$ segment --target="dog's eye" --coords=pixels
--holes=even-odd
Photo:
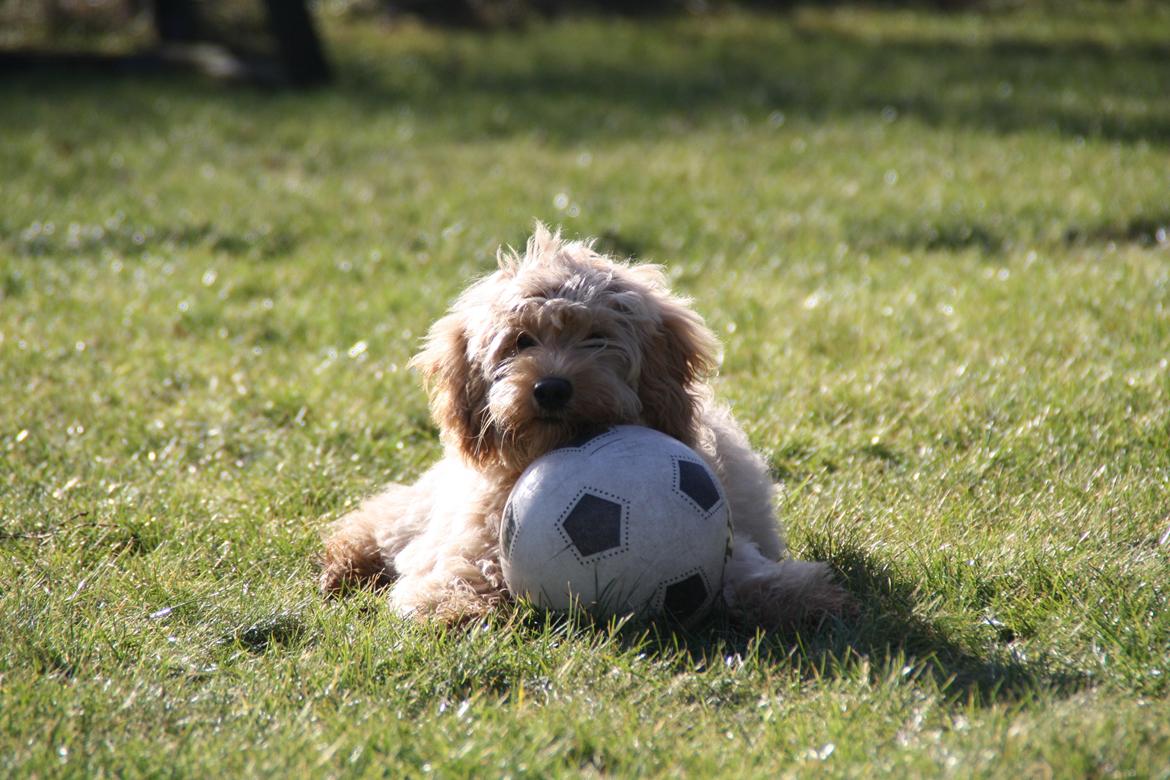
[[[598,332],[591,332],[585,340],[581,344],[582,347],[590,349],[601,349],[605,347],[608,342],[608,338],[605,334]]]
[[[515,344],[517,351],[522,351],[536,346],[537,343],[533,337],[528,333],[522,332],[517,336]]]

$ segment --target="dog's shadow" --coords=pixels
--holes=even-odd
[[[1008,628],[984,623],[976,633],[985,639],[977,642],[953,636],[941,622],[926,617],[917,585],[897,575],[892,568],[857,547],[837,548],[820,557],[832,562],[856,601],[856,613],[848,617],[827,619],[788,631],[767,633],[730,623],[725,617],[716,616],[692,630],[659,626],[626,628],[622,640],[639,646],[642,651],[666,657],[680,657],[692,668],[719,661],[730,664],[749,657],[762,664],[794,666],[809,677],[831,678],[864,673],[874,677],[897,674],[931,678],[941,693],[952,698],[984,704],[1021,699],[1040,689],[1070,693],[1085,685],[1083,679],[1067,672],[1024,661],[1011,645],[1017,640]]]

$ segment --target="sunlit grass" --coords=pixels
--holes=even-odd
[[[987,16],[851,8],[649,21],[576,20],[481,36],[331,19],[326,29],[341,83],[320,93],[274,94],[179,77],[101,79],[80,74],[30,74],[0,80],[0,637],[0,769],[16,775],[488,774],[749,774],[1159,775],[1170,762],[1168,546],[1158,541],[1170,524],[1170,199],[1170,20],[1156,4],[1087,4],[1047,16],[1028,4]],[[490,269],[497,245],[521,243],[535,217],[663,264],[726,342],[720,387],[773,469],[795,552],[832,561],[863,606],[858,620],[781,637],[748,637],[718,622],[685,637],[643,637],[506,614],[481,629],[451,632],[401,623],[371,594],[327,605],[313,591],[313,561],[323,523],[384,481],[415,477],[439,452],[418,380],[403,368],[425,330],[470,277]]]

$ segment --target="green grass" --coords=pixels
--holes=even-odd
[[[1158,544],[1170,521],[1170,12],[1154,3],[1078,3],[1049,14],[1028,3],[985,16],[856,8],[651,21],[568,21],[479,37],[332,19],[325,30],[341,79],[335,90],[279,95],[179,76],[100,79],[77,73],[8,75],[0,85],[0,775],[23,776],[581,775],[870,776],[1167,776],[1170,757],[1170,545]],[[326,604],[314,593],[312,561],[323,525],[382,482],[415,477],[439,452],[418,380],[403,368],[421,335],[470,276],[489,270],[497,245],[522,242],[534,216],[668,266],[727,344],[720,388],[773,468],[795,553],[830,559],[863,607],[857,620],[790,635],[751,637],[717,622],[681,638],[598,631],[517,613],[465,632],[402,623],[372,594]]]

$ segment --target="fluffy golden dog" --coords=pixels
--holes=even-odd
[[[338,521],[326,543],[320,587],[328,594],[364,581],[390,583],[390,603],[400,614],[454,621],[478,617],[509,599],[499,563],[498,542],[502,511],[515,481],[531,461],[585,433],[617,424],[643,424],[677,438],[700,453],[720,477],[730,502],[734,539],[732,555],[726,567],[722,602],[736,620],[766,627],[788,626],[808,616],[839,613],[849,604],[848,594],[833,582],[828,565],[789,559],[773,507],[773,486],[765,466],[726,407],[712,400],[707,381],[719,364],[719,343],[687,300],[671,294],[658,266],[620,263],[595,251],[590,243],[565,240],[538,224],[523,254],[500,252],[498,270],[470,286],[430,331],[423,350],[411,363],[426,377],[433,414],[441,430],[445,456],[413,485],[394,484]]]

